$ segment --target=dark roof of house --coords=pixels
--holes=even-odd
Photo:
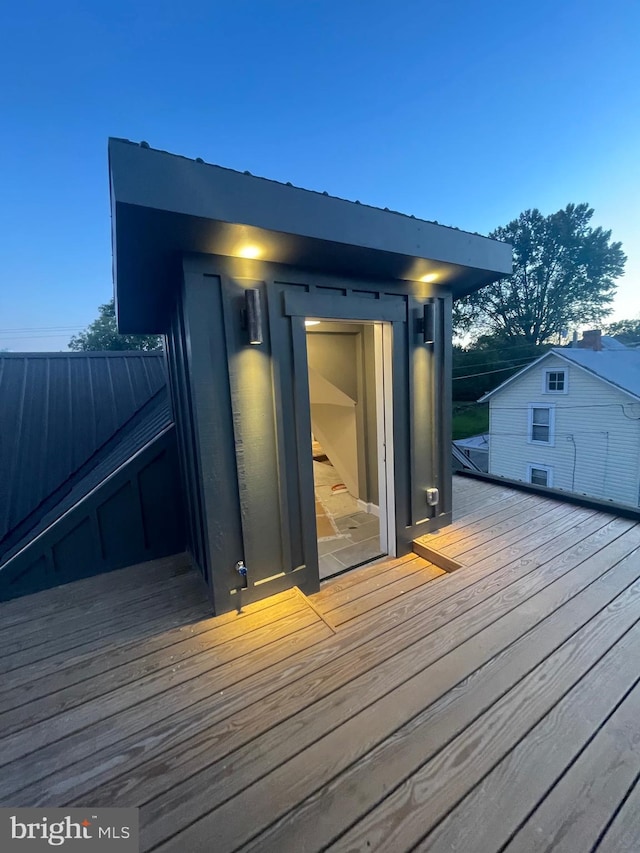
[[[181,259],[186,253],[207,253],[243,258],[242,247],[252,243],[259,248],[260,261],[304,267],[332,274],[394,280],[422,280],[449,287],[454,296],[461,296],[512,272],[512,246],[502,242],[383,209],[300,188],[160,151],[121,139],[109,139],[109,153],[117,315],[122,332],[157,333],[166,331],[173,290],[180,277]]]
[[[0,353],[0,470],[4,473],[0,482],[0,561],[9,551],[14,552],[27,535],[31,539],[45,522],[49,523],[100,482],[155,435],[172,423],[166,383],[164,356],[161,352],[111,352],[107,353]]]

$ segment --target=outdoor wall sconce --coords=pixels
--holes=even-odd
[[[433,344],[435,340],[435,304],[432,302],[426,302],[423,307],[423,316],[418,318],[416,325],[416,330],[418,334],[422,336],[424,344]]]
[[[245,290],[245,307],[246,327],[249,337],[249,343],[255,345],[259,345],[263,343],[263,324],[261,302],[261,295],[259,289],[255,288]]]
[[[427,302],[424,306],[423,325],[424,323],[423,334],[423,339],[425,344],[433,344],[435,339],[435,304],[432,302]]]

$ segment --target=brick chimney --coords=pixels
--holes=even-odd
[[[590,349],[594,351],[602,351],[602,334],[601,330],[597,329],[595,330],[584,331],[581,340],[577,342],[577,348]]]

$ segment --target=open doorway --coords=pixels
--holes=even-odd
[[[393,502],[389,499],[390,433],[390,382],[385,365],[390,362],[390,324],[374,322],[348,322],[307,318],[306,330],[316,518],[320,579],[326,578],[392,553],[395,539],[390,526]]]

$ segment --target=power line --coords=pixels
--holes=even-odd
[[[12,336],[8,335],[0,335],[0,340],[9,341],[33,340],[38,339],[61,338],[69,339],[72,333],[47,333],[43,334],[36,334]]]
[[[4,328],[0,328],[0,334],[13,333],[50,332],[48,331],[72,331],[78,329],[84,328],[84,326],[78,325],[57,325],[59,326],[45,327],[24,327]]]
[[[493,370],[476,373],[457,377],[453,377],[453,381],[473,378],[477,377],[501,372],[505,372],[514,369],[520,369],[532,363],[535,359],[531,360],[527,360],[526,364],[518,365],[513,364],[509,367],[501,368]]]
[[[486,366],[498,364],[515,364],[537,358],[532,356],[530,357],[509,358],[492,361],[486,361],[484,362],[480,361],[467,364],[460,364],[454,367],[453,370],[469,369],[478,366]]]
[[[521,365],[523,366],[536,360],[536,358],[520,358],[518,359],[507,359],[494,362],[491,362],[485,366],[489,366],[491,364],[507,364],[515,368]],[[476,365],[459,365],[453,368],[453,370],[469,369],[475,366],[484,366],[479,363]],[[508,366],[505,370],[511,369]],[[477,376],[482,374],[473,374]],[[463,378],[461,377],[453,377],[456,378]]]
[[[453,381],[472,378],[476,377],[500,372],[504,372],[516,368],[521,369],[528,365],[533,363],[538,360],[541,356],[537,355],[529,358],[522,359],[522,358],[513,360],[507,359],[503,362],[509,361],[512,366],[503,368],[469,374],[462,376],[454,376]],[[629,342],[624,346],[640,345],[640,340],[638,341]],[[460,365],[453,370],[466,368],[473,365]],[[610,350],[610,352],[621,352],[621,350]],[[502,363],[498,361],[493,363]]]

